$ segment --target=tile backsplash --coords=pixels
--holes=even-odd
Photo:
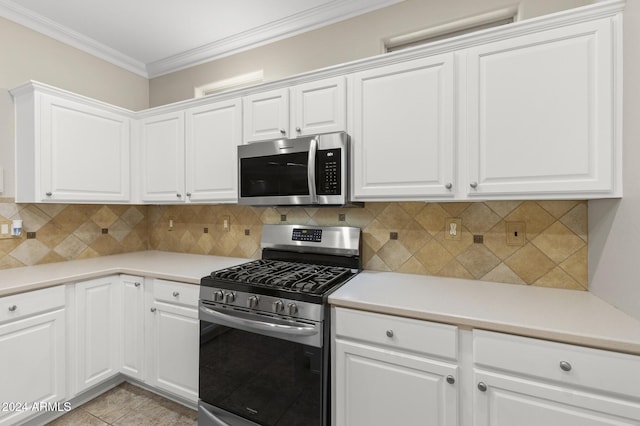
[[[36,232],[36,238],[0,239],[0,269],[150,249],[168,251],[253,258],[260,257],[259,241],[263,224],[284,223],[315,225],[346,225],[360,227],[363,231],[363,264],[365,269],[463,278],[581,290],[587,290],[587,201],[497,201],[466,203],[429,203],[421,202],[367,203],[361,208],[266,208],[232,205],[145,206],[95,205],[64,205],[0,203],[0,220],[23,219],[25,231]],[[508,245],[506,241],[506,222],[522,222],[525,226],[525,243],[521,246]],[[459,240],[445,239],[445,220],[459,217],[462,227]],[[222,226],[225,217],[229,217],[230,229],[226,232]]]

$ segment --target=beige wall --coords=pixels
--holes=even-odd
[[[150,106],[157,106],[191,98],[197,86],[258,70],[263,69],[266,82],[321,68],[376,55],[382,53],[382,39],[443,24],[480,14],[518,5],[521,19],[527,19],[554,12],[593,3],[593,0],[523,0],[519,2],[506,0],[458,0],[454,1],[432,0],[406,0],[401,3],[317,30],[238,54],[150,80]]]
[[[623,147],[624,151],[623,162],[623,198],[619,200],[599,200],[589,202],[589,260],[590,288],[594,293],[633,316],[640,319],[640,170],[638,163],[640,156],[640,79],[640,48],[640,2],[636,0],[627,0],[624,15],[624,64]]]

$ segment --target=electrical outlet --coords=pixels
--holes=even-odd
[[[444,236],[445,240],[453,240],[460,241],[462,232],[461,222],[461,218],[445,218],[445,231]]]
[[[225,215],[224,217],[223,215],[223,230],[227,232],[231,231],[230,230],[230,217],[229,215]]]
[[[11,228],[12,222],[10,221],[0,221],[0,239],[7,239],[12,238],[11,232]]]
[[[525,222],[506,222],[506,244],[512,246],[524,246],[526,239]]]

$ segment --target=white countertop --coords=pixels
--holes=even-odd
[[[331,305],[452,324],[460,326],[497,331],[631,353],[640,355],[640,321],[613,307],[589,292],[494,283],[461,279],[383,272],[363,271],[328,297]]]
[[[48,287],[56,285],[90,279],[112,274],[126,274],[165,279],[194,284],[199,284],[202,277],[208,275],[213,271],[249,261],[249,259],[217,256],[200,255],[153,251],[145,251],[125,254],[99,257],[87,259],[0,270],[0,297],[9,295]]]
[[[331,295],[328,300],[332,305],[458,325],[463,327],[478,328],[632,353],[640,355],[640,321],[622,312],[588,292],[493,283],[459,279],[384,272],[363,271]],[[18,293],[120,273],[197,284],[201,278],[213,271],[249,261],[250,259],[153,251],[139,252],[18,268],[0,270],[0,297]]]

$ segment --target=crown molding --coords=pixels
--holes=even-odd
[[[31,11],[10,0],[0,0],[0,16],[10,20],[125,69],[146,78],[151,78],[163,75],[231,55],[309,31],[365,13],[401,2],[406,0],[335,0],[320,6],[233,36],[146,64],[42,16]]]
[[[31,11],[9,0],[0,0],[0,16],[73,47],[111,63],[148,79],[148,75],[145,64],[107,46]]]

